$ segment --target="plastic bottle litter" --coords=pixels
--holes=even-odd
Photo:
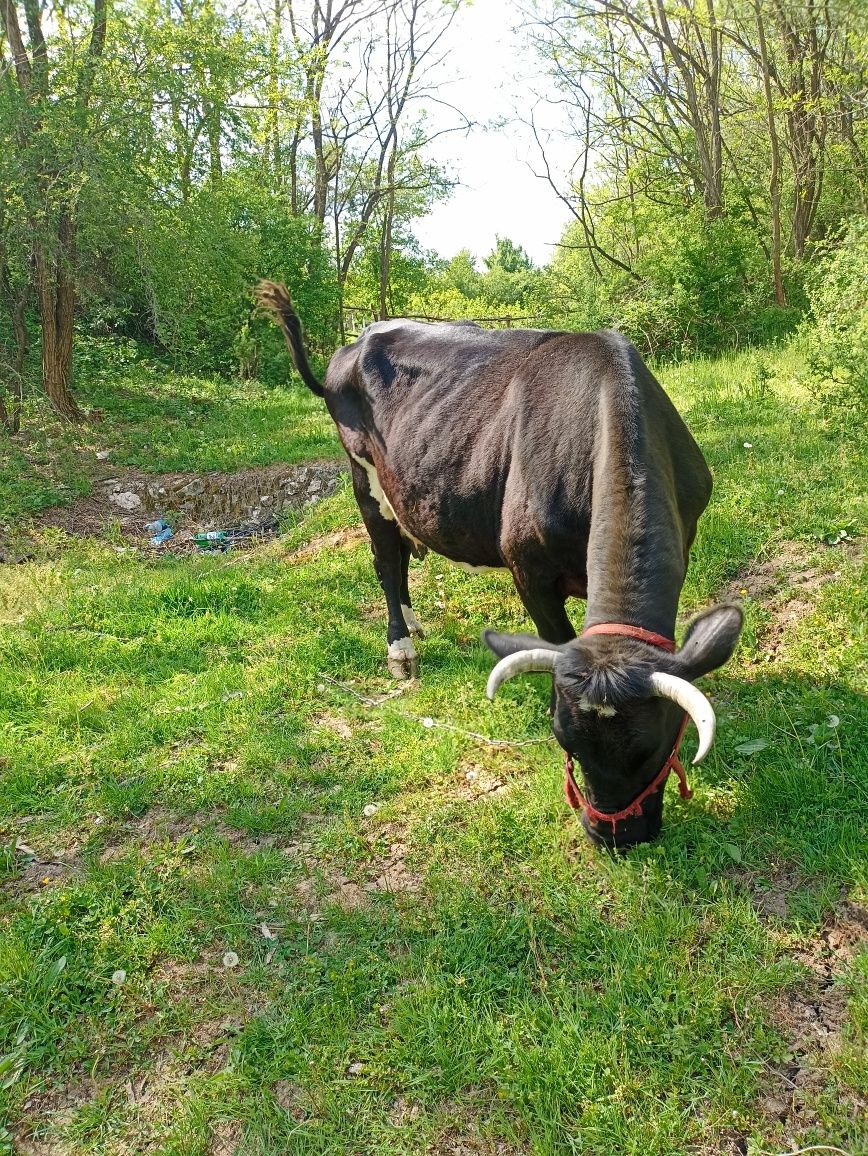
[[[229,550],[235,544],[261,538],[278,530],[278,523],[276,519],[271,519],[255,525],[245,525],[207,532],[199,532],[194,535],[194,543],[200,551]]]
[[[151,533],[150,543],[154,546],[161,545],[170,539],[173,535],[173,531],[165,519],[160,518],[145,525],[145,531]]]
[[[214,530],[216,531],[199,532],[194,535],[194,541],[196,546],[201,550],[224,550],[228,547],[226,530]]]

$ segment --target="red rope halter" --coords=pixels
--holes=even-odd
[[[582,809],[591,821],[611,823],[614,834],[617,822],[631,816],[641,816],[643,802],[660,787],[674,769],[679,779],[679,789],[682,798],[689,799],[694,795],[687,782],[686,773],[680,760],[678,752],[689,719],[686,715],[683,720],[673,749],[660,772],[642,792],[626,807],[617,812],[611,813],[598,811],[582,794],[575,779],[573,761],[569,753],[565,753],[565,776],[564,789],[567,802],[574,809]]]
[[[672,752],[657,775],[632,802],[618,812],[601,812],[584,797],[579,788],[575,777],[573,760],[569,752],[565,752],[565,772],[564,791],[567,802],[574,809],[581,809],[591,821],[612,823],[613,836],[617,822],[632,816],[637,817],[641,815],[643,802],[661,787],[674,770],[679,780],[679,790],[682,798],[689,799],[694,795],[688,784],[686,774],[678,753],[690,716],[684,715]],[[621,635],[637,639],[671,652],[675,650],[674,640],[639,627],[614,623],[603,623],[588,628],[582,632],[582,636],[597,634]]]

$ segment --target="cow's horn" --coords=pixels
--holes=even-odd
[[[487,697],[492,700],[503,683],[518,674],[532,672],[542,672],[551,673],[558,657],[558,651],[542,648],[533,648],[512,653],[501,659],[491,671],[486,688]]]
[[[716,718],[710,702],[702,692],[688,681],[672,674],[660,672],[653,672],[650,681],[655,696],[666,698],[678,704],[688,713],[695,724],[699,734],[699,743],[697,752],[693,760],[694,765],[700,762],[710,750],[714,739],[716,727]]]

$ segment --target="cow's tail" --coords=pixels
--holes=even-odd
[[[311,369],[305,350],[301,322],[295,310],[290,294],[284,285],[262,279],[256,288],[255,295],[257,304],[272,314],[281,328],[294,365],[306,386],[319,397],[324,397],[323,386]]]

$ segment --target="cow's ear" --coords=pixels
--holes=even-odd
[[[560,646],[545,641],[534,635],[525,633],[506,633],[489,630],[484,631],[482,637],[484,643],[500,658],[521,651],[536,649],[548,649],[554,651],[560,651]]]
[[[743,624],[743,613],[741,607],[735,604],[723,604],[708,609],[694,619],[688,627],[683,645],[674,657],[674,663],[677,668],[674,672],[691,681],[723,665],[733,655]]]

